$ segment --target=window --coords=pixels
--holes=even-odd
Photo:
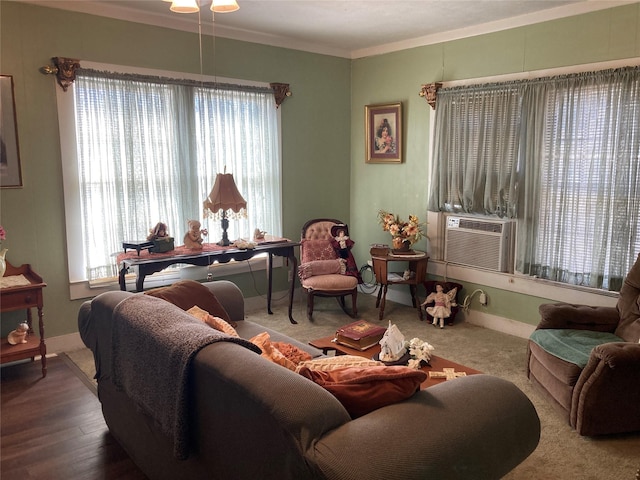
[[[268,87],[219,84],[151,76],[111,73],[84,69],[79,71],[72,89],[73,107],[67,106],[67,113],[73,120],[72,134],[61,126],[61,136],[73,136],[73,161],[65,161],[65,194],[71,282],[109,278],[116,275],[115,255],[122,250],[122,241],[144,239],[155,224],[161,221],[167,224],[169,233],[180,246],[189,219],[198,219],[209,232],[208,241],[215,242],[222,236],[220,222],[203,218],[202,203],[212,188],[216,174],[225,171],[232,174],[248,205],[249,215],[246,219],[230,219],[229,238],[251,238],[254,229],[259,228],[276,235],[282,232],[279,117],[272,90]]]
[[[436,140],[434,144],[434,171],[429,210],[451,210],[518,218],[518,241],[516,251],[516,270],[524,274],[569,284],[619,291],[624,276],[640,251],[640,67],[625,68],[515,82],[452,88],[439,91],[436,115]],[[455,111],[449,105],[463,102],[471,106]],[[496,122],[496,118],[504,120],[515,105],[515,113],[509,122]],[[482,111],[471,120],[468,112]],[[516,101],[504,92],[515,93]],[[483,95],[469,94],[480,90]]]

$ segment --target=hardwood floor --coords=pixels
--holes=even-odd
[[[103,418],[100,404],[97,398],[59,357],[47,358],[48,373],[43,379],[39,361],[1,367],[0,436],[0,477],[4,480],[41,480],[110,479],[140,480],[147,479],[109,433]]]

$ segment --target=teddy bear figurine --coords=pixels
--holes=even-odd
[[[16,329],[10,332],[7,338],[8,343],[12,345],[23,344],[28,342],[26,338],[29,328],[28,323],[20,323]]]
[[[187,232],[184,237],[184,244],[186,248],[196,250],[200,250],[204,247],[202,246],[203,240],[203,234],[204,236],[208,235],[208,231],[205,229],[201,229],[201,223],[196,220],[189,220],[188,223],[189,230]]]

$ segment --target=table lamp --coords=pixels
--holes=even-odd
[[[232,174],[222,173],[224,174],[217,174],[214,185],[209,195],[203,203],[204,211],[204,215],[214,219],[214,220],[221,219],[221,224],[223,231],[223,235],[221,240],[216,244],[222,246],[229,246],[231,243],[228,238],[227,231],[229,224],[228,217],[235,218],[246,217],[246,202],[238,190]]]

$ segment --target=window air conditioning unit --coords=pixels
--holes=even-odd
[[[445,247],[444,258],[445,262],[487,269],[492,271],[513,273],[513,251],[515,232],[515,220],[492,219],[480,217],[471,217],[448,215],[446,219],[445,230]]]

